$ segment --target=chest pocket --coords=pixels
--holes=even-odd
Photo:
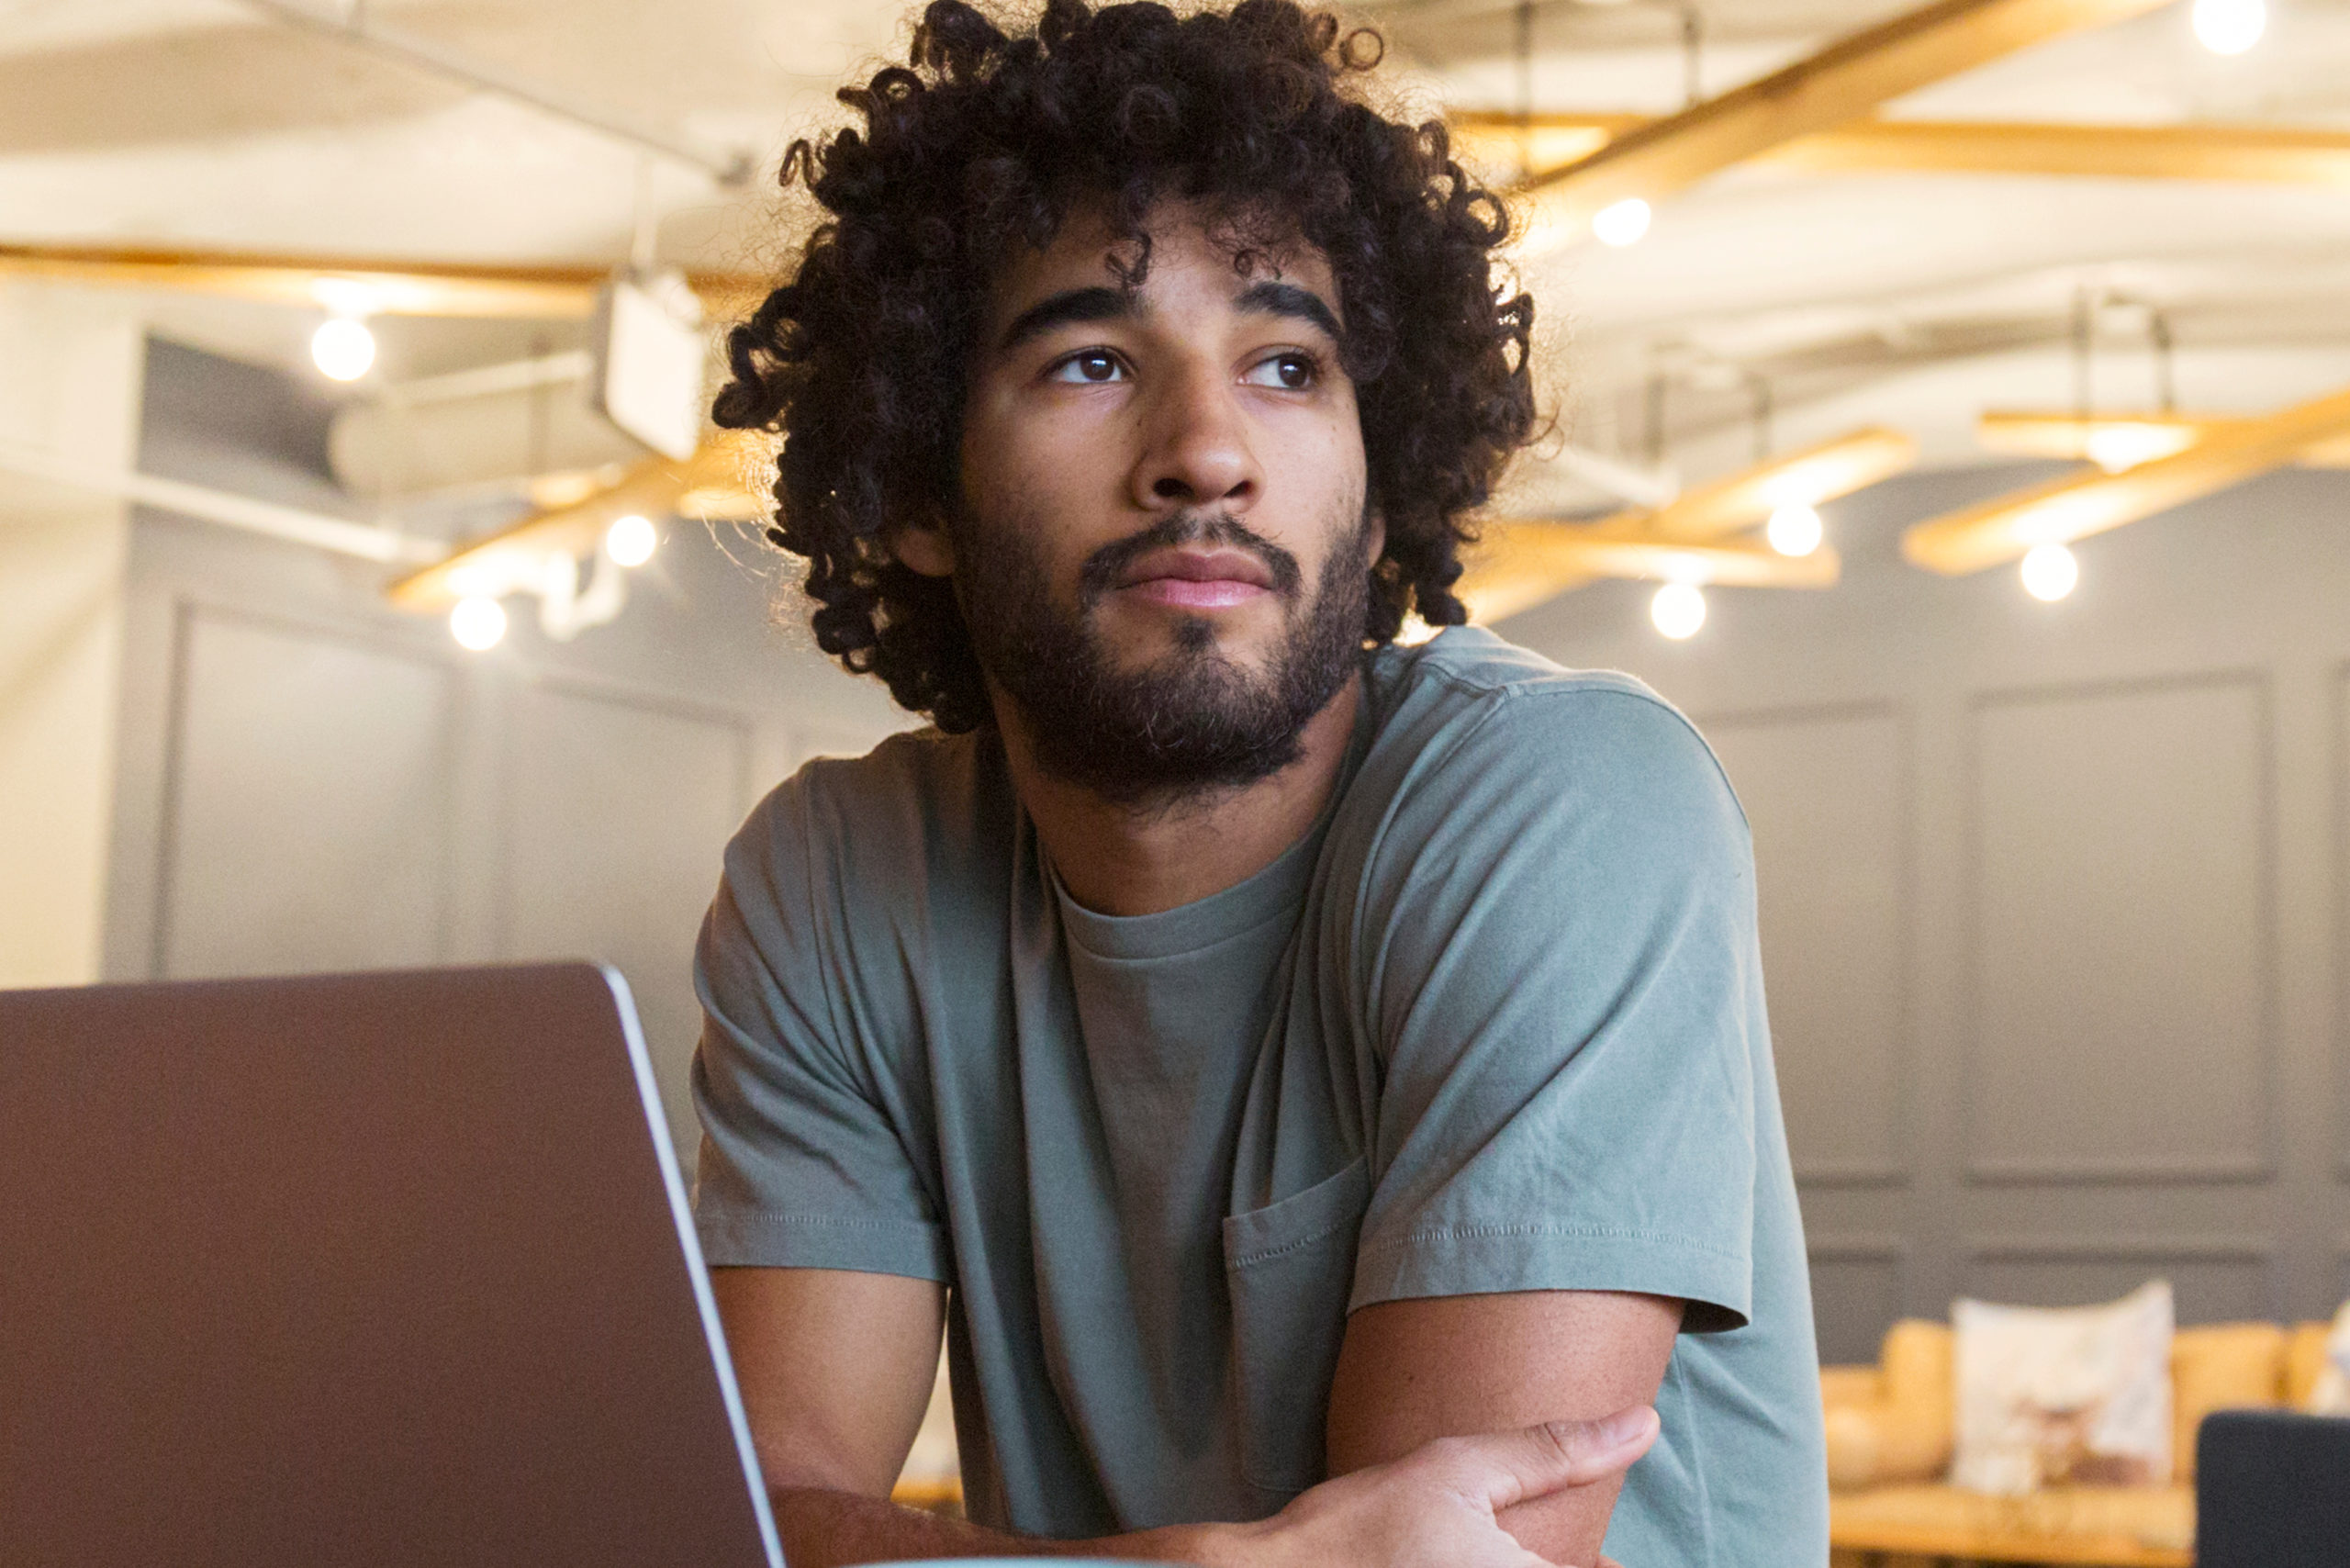
[[[1360,1229],[1371,1193],[1366,1161],[1359,1157],[1339,1172],[1277,1204],[1223,1220],[1223,1246],[1232,1309],[1239,1454],[1244,1479],[1273,1507],[1324,1479],[1326,1411],[1345,1323]]]

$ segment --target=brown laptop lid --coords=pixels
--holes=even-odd
[[[174,1564],[525,1565],[767,1564],[761,1523],[653,1136],[622,1013],[602,971],[570,966],[0,993],[0,1558],[13,1568]]]

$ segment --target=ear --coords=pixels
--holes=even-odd
[[[1367,539],[1366,568],[1376,565],[1384,553],[1386,531],[1383,516],[1374,509],[1370,514]]]
[[[942,522],[935,521],[894,526],[885,536],[885,543],[898,561],[918,574],[933,577],[951,577],[956,566],[952,546]]]

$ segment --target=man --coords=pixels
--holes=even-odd
[[[696,1208],[761,1458],[794,1565],[1050,1550],[1238,1565],[1593,1563],[1603,1545],[1638,1568],[1824,1562],[1824,1467],[1804,1259],[1763,1017],[1745,824],[1715,761],[1683,719],[1628,678],[1572,674],[1469,627],[1450,589],[1468,517],[1533,428],[1528,302],[1492,285],[1506,214],[1448,159],[1441,129],[1391,124],[1354,96],[1377,41],[1277,0],[1199,15],[1054,0],[1025,35],[939,0],[902,68],[844,95],[867,124],[786,159],[825,211],[789,279],[733,338],[721,422],[782,431],[777,543],[805,558],[819,643],[934,723],[855,761],[812,763],[767,799],[732,846],[699,955],[707,1024],[695,1079],[706,1134]],[[934,1519],[886,1503],[926,1401],[944,1324],[971,1523]],[[1407,609],[1448,630],[1417,649],[1393,644]]]

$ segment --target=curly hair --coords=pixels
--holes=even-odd
[[[838,95],[865,122],[787,151],[780,183],[804,183],[825,216],[800,251],[795,270],[726,341],[731,379],[714,403],[718,425],[781,431],[772,543],[809,562],[804,583],[818,645],[854,672],[878,674],[899,704],[957,734],[990,717],[981,675],[951,586],[899,564],[886,543],[891,528],[952,515],[968,356],[993,276],[1013,244],[1046,249],[1077,204],[1098,204],[1128,262],[1113,263],[1133,287],[1149,263],[1148,216],[1162,198],[1200,202],[1241,227],[1234,263],[1244,273],[1266,244],[1301,239],[1328,258],[1347,320],[1340,361],[1356,385],[1370,504],[1385,526],[1385,548],[1372,567],[1365,640],[1390,642],[1410,610],[1436,626],[1467,619],[1454,592],[1469,514],[1485,501],[1509,455],[1533,436],[1532,300],[1495,286],[1493,253],[1509,234],[1506,207],[1453,161],[1442,124],[1396,124],[1343,89],[1380,62],[1381,39],[1287,0],[1243,0],[1228,11],[1181,16],[1162,5],[1049,0],[1029,33],[1009,33],[966,0],[932,0],[914,36],[910,60]]]

